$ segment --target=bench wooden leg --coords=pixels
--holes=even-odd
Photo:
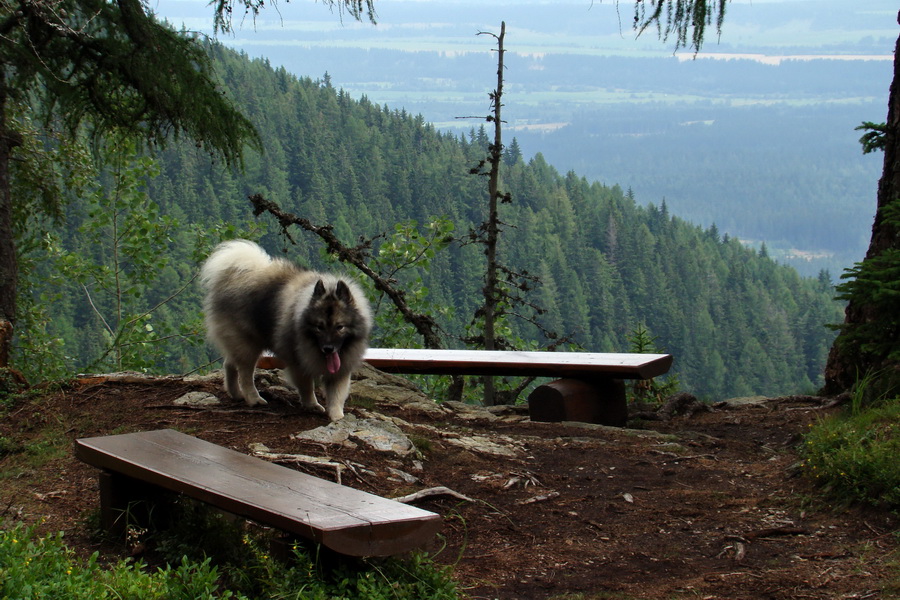
[[[528,397],[530,420],[545,422],[576,421],[614,426],[625,426],[627,419],[627,405],[624,381],[617,379],[597,379],[592,381],[573,379],[559,379],[538,387]]]
[[[104,470],[99,473],[99,480],[101,523],[103,529],[112,535],[120,537],[125,535],[129,526],[138,527],[145,527],[149,525],[153,513],[163,492],[158,487],[127,476]]]

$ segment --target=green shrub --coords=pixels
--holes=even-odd
[[[277,560],[269,555],[264,541],[246,534],[236,544],[241,547],[224,554],[237,561],[218,564],[213,556],[199,559],[184,557],[154,570],[141,563],[122,561],[108,568],[100,566],[97,552],[87,559],[80,559],[74,551],[66,547],[61,533],[42,537],[37,535],[34,527],[13,524],[0,526],[0,598],[33,599],[95,600],[128,598],[134,600],[211,600],[215,598],[251,599],[360,600],[456,600],[460,596],[447,568],[437,567],[425,554],[416,554],[404,559],[358,560],[332,557],[327,564],[302,546],[294,546],[290,561]],[[214,520],[206,520],[194,529]]]
[[[854,402],[854,409],[847,414],[824,419],[811,427],[804,440],[804,470],[836,500],[853,503],[859,502],[896,509],[900,506],[900,398],[889,401],[884,401],[871,408],[861,408]]]
[[[37,536],[33,527],[17,524],[0,529],[0,598],[34,599],[99,600],[109,598],[206,600],[216,598],[245,598],[228,591],[218,592],[218,572],[209,562],[191,563],[185,560],[176,568],[168,567],[154,571],[146,570],[142,563],[128,563],[123,561],[110,568],[100,567],[97,552],[85,560],[79,558],[74,551],[66,547],[61,533],[43,537]]]

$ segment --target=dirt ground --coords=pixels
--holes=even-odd
[[[227,399],[216,384],[164,379],[128,383],[88,377],[67,389],[18,403],[0,423],[0,514],[30,522],[43,520],[42,529],[65,532],[69,544],[81,550],[122,556],[125,547],[99,543],[88,531],[85,517],[98,508],[97,471],[73,458],[70,444],[77,438],[159,428],[173,428],[246,453],[251,443],[263,443],[275,452],[291,452],[349,460],[366,468],[344,471],[343,484],[392,498],[434,486],[446,486],[474,501],[435,496],[416,505],[443,515],[444,529],[432,548],[439,562],[451,564],[464,592],[473,599],[614,598],[817,599],[896,598],[899,566],[897,516],[869,509],[827,507],[803,470],[798,453],[802,432],[828,412],[811,398],[772,399],[757,405],[727,406],[666,421],[631,423],[629,429],[534,423],[516,414],[487,419],[438,416],[387,402],[361,407],[351,398],[350,413],[372,410],[412,422],[415,442],[423,455],[400,458],[370,449],[294,441],[290,435],[326,424],[323,417],[305,413],[276,398],[266,407],[250,409]],[[484,436],[513,450],[508,457],[460,447],[447,441],[460,436]],[[176,406],[173,401],[192,389],[215,393],[224,403],[210,408]],[[60,451],[32,464],[24,459],[48,432],[63,442]],[[306,467],[308,473],[334,480],[334,470]],[[418,477],[407,483],[390,472],[391,466]]]

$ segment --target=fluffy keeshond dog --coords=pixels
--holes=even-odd
[[[266,403],[254,385],[255,366],[263,351],[268,350],[285,363],[289,378],[299,391],[302,407],[326,413],[332,421],[342,419],[345,402],[349,393],[351,374],[361,362],[367,346],[372,323],[370,307],[360,288],[351,280],[302,268],[288,260],[272,257],[256,244],[246,240],[234,240],[220,244],[203,264],[200,277],[206,292],[204,307],[208,339],[224,354],[225,388],[233,399],[242,399],[250,406]],[[320,377],[325,390],[327,411],[317,402],[314,387]]]

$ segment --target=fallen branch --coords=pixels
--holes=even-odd
[[[802,535],[808,535],[808,531],[802,528],[794,527],[780,527],[778,528],[766,528],[745,534],[743,538],[749,541],[761,538],[768,538],[781,536]]]
[[[820,407],[818,408],[821,410],[825,410],[829,409],[834,408],[843,404],[850,402],[851,398],[850,394],[846,392],[838,395]]]
[[[332,225],[316,226],[308,220],[284,211],[275,203],[267,200],[260,194],[249,195],[249,200],[253,204],[255,217],[267,212],[277,219],[283,232],[288,235],[288,226],[295,225],[320,237],[326,243],[326,251],[337,258],[340,262],[351,264],[372,281],[375,288],[387,296],[407,322],[411,324],[422,337],[426,348],[444,348],[441,338],[442,328],[431,316],[414,310],[408,303],[405,291],[390,278],[382,276],[369,266],[371,254],[371,240],[364,240],[358,245],[352,248],[344,245],[334,233]]]
[[[342,484],[342,473],[346,465],[327,458],[299,454],[271,452],[268,448],[261,444],[254,443],[250,445],[252,455],[273,462],[281,464],[300,464],[311,467],[322,467],[330,469],[334,469],[335,475],[336,483]]]
[[[128,371],[123,372],[100,374],[83,376],[76,380],[80,385],[101,385],[105,383],[116,383],[133,384],[156,385],[182,381],[183,377],[175,375],[166,376],[154,375],[148,375],[140,373]]]
[[[393,498],[393,500],[403,503],[411,503],[426,498],[436,496],[448,496],[469,502],[475,502],[475,500],[469,497],[443,486],[429,488],[401,497]]]
[[[691,460],[708,459],[718,461],[718,456],[711,454],[704,454],[681,456],[676,454],[666,460],[660,461],[660,464],[664,464],[672,462],[678,462]],[[659,451],[655,452],[665,455],[675,454]]]
[[[517,504],[521,505],[525,505],[549,500],[557,497],[561,494],[558,492],[553,491],[543,495],[536,496],[517,502]]]

